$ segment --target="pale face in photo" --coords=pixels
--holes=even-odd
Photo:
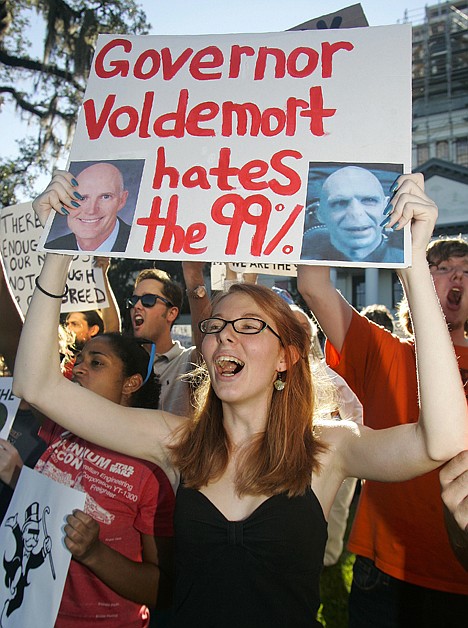
[[[120,172],[114,165],[101,163],[92,165],[81,172],[76,178],[79,185],[77,189],[84,199],[79,201],[80,207],[72,211],[67,218],[69,228],[74,233],[81,248],[85,250],[95,250],[110,236],[116,224],[117,214],[126,204],[128,193],[123,187],[123,180]]]
[[[326,226],[329,232],[332,245],[337,249],[352,259],[360,260],[366,257],[379,246],[382,239],[382,228],[380,224],[383,219],[383,212],[387,201],[380,183],[372,173],[362,168],[350,166],[340,169],[328,177],[322,188],[318,213],[318,217]]]

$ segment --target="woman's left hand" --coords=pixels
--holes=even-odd
[[[389,214],[391,218],[387,226],[400,231],[406,224],[411,223],[412,246],[413,253],[419,251],[425,254],[426,248],[431,238],[438,215],[438,209],[435,203],[424,193],[424,176],[420,173],[401,175],[398,179],[398,187],[389,201],[393,209]]]

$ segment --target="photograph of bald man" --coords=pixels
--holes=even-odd
[[[75,207],[66,218],[57,214],[46,242],[45,248],[58,250],[100,252],[121,252],[125,251],[130,233],[132,220],[136,205],[137,195],[143,169],[144,160],[124,160],[109,162],[71,162],[70,170],[79,185],[75,188],[79,195],[74,203]]]
[[[372,170],[356,165],[349,165],[335,169],[330,175],[330,167],[324,168],[321,174],[323,183],[317,199],[309,188],[317,187],[317,177],[309,177],[308,200],[308,207],[312,212],[304,232],[301,259],[374,263],[379,262],[404,263],[403,231],[386,230],[382,224],[386,218],[384,211],[388,204],[390,194],[385,194],[382,179],[387,191],[400,172]],[[314,163],[314,173],[320,172]]]

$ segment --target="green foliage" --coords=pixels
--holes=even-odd
[[[2,182],[2,201],[16,198],[17,192],[28,193],[30,184],[36,172],[51,173],[54,165],[69,148],[84,91],[98,33],[121,33],[146,34],[150,27],[143,12],[135,0],[0,0],[0,111],[7,104],[13,104],[19,117],[29,125],[32,134],[21,139],[28,146],[25,152],[20,145],[18,155],[0,161],[0,178]],[[42,45],[38,45],[38,33],[42,33]],[[29,174],[23,179],[19,176],[21,172]],[[18,166],[11,166],[14,160]]]

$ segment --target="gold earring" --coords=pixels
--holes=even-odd
[[[282,391],[285,387],[286,385],[284,381],[282,380],[280,371],[277,374],[277,378],[274,383],[274,386],[277,391]]]

